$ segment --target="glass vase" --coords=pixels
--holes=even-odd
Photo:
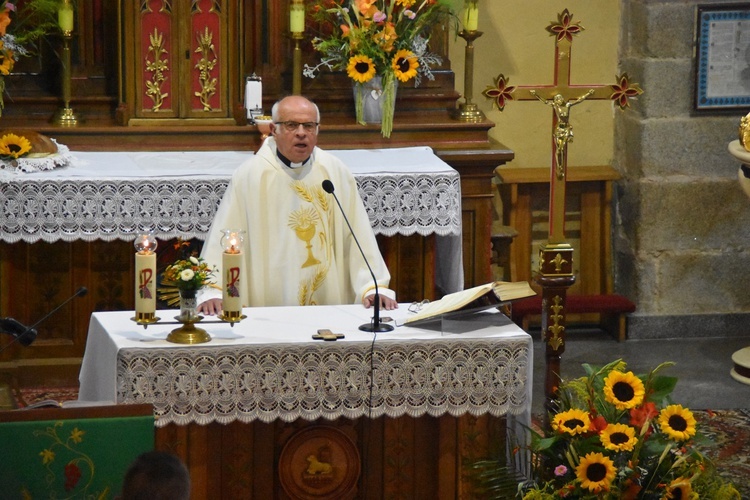
[[[183,322],[196,322],[199,318],[197,312],[197,290],[181,290],[179,291],[180,297],[180,309],[179,320]]]
[[[393,75],[377,76],[364,83],[355,83],[353,90],[355,105],[355,110],[357,122],[363,125],[370,123],[380,123],[383,137],[390,137],[392,131],[398,80]]]

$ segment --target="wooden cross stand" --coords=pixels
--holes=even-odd
[[[573,141],[573,130],[570,121],[571,108],[587,100],[611,100],[616,102],[622,110],[628,106],[628,99],[643,93],[638,84],[631,84],[626,73],[619,77],[616,85],[574,85],[570,84],[571,52],[573,37],[584,30],[580,23],[572,21],[572,14],[566,9],[545,29],[556,37],[555,48],[555,71],[552,85],[533,86],[509,86],[508,81],[502,74],[497,77],[494,87],[489,87],[482,93],[487,97],[493,99],[496,106],[502,111],[507,100],[539,100],[553,109],[548,241],[540,248],[539,265],[535,280],[542,288],[542,335],[546,346],[545,407],[548,415],[555,412],[557,391],[561,382],[560,361],[565,345],[565,306],[567,289],[576,282],[573,270],[573,248],[565,240],[565,198],[568,144]]]

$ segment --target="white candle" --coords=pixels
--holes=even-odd
[[[225,234],[221,237],[221,245],[223,249],[222,262],[222,307],[225,317],[235,318],[241,315],[242,307],[241,286],[242,288],[242,265],[243,261],[242,248],[244,237],[244,231],[233,229],[225,229],[221,231]]]
[[[290,8],[290,31],[293,33],[301,33],[305,31],[305,7],[303,2],[301,0],[292,2]]]
[[[242,311],[242,305],[240,289],[241,283],[242,251],[236,250],[236,254],[225,250],[222,257],[223,281],[223,302],[222,307],[225,312],[236,313]]]
[[[479,13],[478,4],[475,2],[466,2],[463,18],[464,28],[467,31],[476,31],[478,27],[478,21]]]
[[[135,240],[134,244],[136,249],[135,260],[135,305],[136,319],[149,319],[154,317],[156,306],[156,252],[157,242],[154,236],[150,234],[140,234]]]
[[[245,109],[252,110],[262,109],[262,82],[259,80],[249,79],[246,81],[245,94]]]

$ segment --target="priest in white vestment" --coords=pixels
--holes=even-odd
[[[221,277],[222,249],[220,242],[224,229],[246,230],[240,291],[244,306],[328,305],[362,303],[367,307],[372,306],[374,285],[370,272],[332,194],[325,192],[321,184],[329,179],[376,277],[381,298],[381,308],[390,309],[397,307],[394,291],[387,289],[391,277],[381,255],[353,175],[342,161],[316,146],[320,114],[315,104],[301,96],[290,96],[278,102],[273,108],[271,134],[257,153],[235,171],[213,222],[201,255],[209,265],[215,265]],[[221,290],[204,288],[198,298],[200,312],[213,315],[221,312]]]

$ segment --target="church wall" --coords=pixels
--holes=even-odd
[[[486,33],[475,42],[474,101],[496,125],[489,135],[514,150],[516,157],[509,166],[549,168],[551,121],[550,110],[533,102],[510,101],[503,112],[494,109],[481,93],[501,73],[510,78],[509,85],[534,85],[552,82],[553,41],[544,28],[566,7],[586,29],[574,39],[572,58],[572,83],[608,83],[625,71],[646,90],[624,113],[613,109],[609,103],[585,103],[573,109],[571,120],[576,136],[569,150],[569,166],[614,165],[624,178],[616,183],[613,216],[613,245],[615,290],[636,300],[638,310],[631,319],[631,337],[750,335],[750,295],[745,291],[750,267],[750,229],[750,203],[736,183],[738,164],[727,152],[727,143],[736,138],[741,112],[719,115],[696,114],[693,110],[693,54],[696,6],[701,2],[680,0],[584,1],[507,0],[480,3],[485,11],[478,28]],[[451,43],[450,55],[458,92],[463,92],[463,39]]]
[[[554,38],[545,30],[566,7],[585,29],[575,40],[572,53],[571,83],[576,84],[596,84],[613,83],[617,69],[620,8],[618,0],[605,0],[593,2],[589,0],[552,1],[548,0],[481,0],[480,5],[481,14],[478,28],[484,34],[474,42],[475,57],[473,81],[473,101],[496,125],[490,132],[491,137],[515,151],[512,167],[528,167],[549,168],[551,160],[552,111],[539,102],[523,101],[510,101],[502,112],[492,106],[492,102],[481,94],[486,87],[493,86],[498,74],[505,75],[511,85],[541,85],[552,84],[554,72]],[[609,102],[588,102],[575,108],[571,120],[575,130],[575,142],[569,150],[569,165],[592,166],[611,164],[613,151],[613,110]],[[456,74],[456,90],[464,94],[464,50],[467,43],[458,37],[450,46],[451,67]]]
[[[614,218],[615,281],[617,290],[636,299],[638,310],[631,320],[631,333],[636,337],[749,335],[750,295],[746,292],[750,265],[750,232],[746,229],[750,214],[750,203],[737,184],[738,163],[727,153],[727,144],[737,136],[737,128],[742,112],[719,115],[696,114],[693,110],[693,54],[696,2],[674,1],[623,2],[621,65],[637,78],[647,92],[633,105],[634,113],[616,115],[614,164],[624,177],[617,185]]]

